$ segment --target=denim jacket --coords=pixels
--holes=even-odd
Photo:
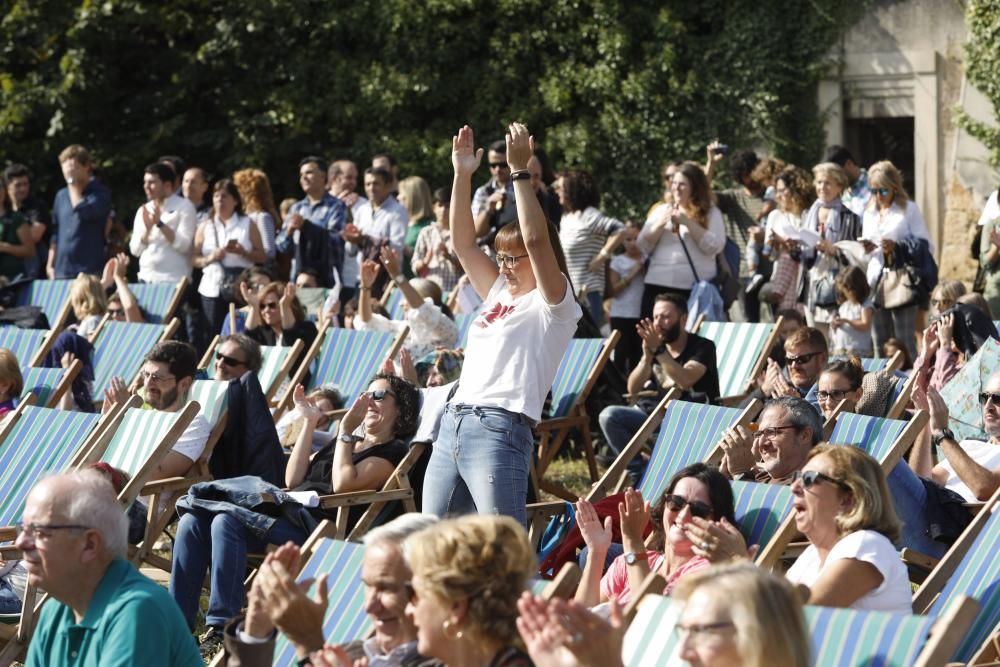
[[[254,476],[244,476],[233,478],[199,483],[192,486],[187,494],[178,499],[176,506],[179,515],[191,512],[225,513],[237,519],[253,534],[263,541],[277,518],[283,517],[310,535],[319,523],[307,509],[278,487]]]

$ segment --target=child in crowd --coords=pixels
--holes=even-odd
[[[902,352],[902,357],[903,361],[900,370],[905,372],[910,371],[913,367],[913,361],[909,354],[908,350],[898,338],[893,337],[886,340],[883,344],[881,350],[882,357],[886,358],[890,358],[898,352]]]
[[[84,273],[80,273],[72,283],[70,289],[70,305],[77,322],[76,334],[87,338],[96,331],[107,309],[107,298],[105,290],[101,282],[96,276]]]
[[[630,221],[626,223],[624,234],[624,252],[613,257],[609,266],[609,294],[612,298],[610,309],[610,324],[612,329],[620,332],[621,337],[613,354],[613,364],[626,376],[637,364],[642,354],[642,341],[638,334],[636,327],[640,319],[645,257],[637,242],[640,227],[634,222]]]
[[[856,266],[849,266],[838,273],[835,284],[838,304],[838,309],[830,324],[832,332],[832,347],[834,356],[845,356],[851,354],[861,357],[873,357],[873,346],[871,332],[873,305],[869,297],[870,291],[865,272]]]
[[[331,415],[344,407],[344,402],[339,392],[332,386],[324,385],[313,390],[308,394],[296,400],[296,407],[285,413],[275,426],[282,446],[286,451],[291,451],[306,422],[301,408],[305,405],[319,409],[322,413],[315,425],[312,435],[312,451],[317,451],[330,442],[336,436],[336,429],[327,428],[335,421]]]

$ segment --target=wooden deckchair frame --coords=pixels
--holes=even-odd
[[[74,359],[70,366],[64,369],[64,371],[49,397],[48,401],[41,407],[57,408],[60,402],[75,380],[83,368],[82,363],[79,359]],[[36,395],[36,402],[41,398]],[[31,392],[33,396],[35,392]]]
[[[155,343],[162,342],[171,339],[181,325],[177,318],[172,318],[170,321],[156,326],[161,326],[163,330]],[[110,319],[108,315],[105,315],[98,326],[89,339],[92,344],[96,342],[100,334],[104,329]],[[133,376],[123,378],[127,386],[134,391],[137,387],[141,373],[141,363],[140,367]],[[100,408],[103,403],[103,398],[99,397],[94,397],[94,403],[95,407]]]
[[[274,397],[284,380],[291,377],[295,364],[305,345],[303,339],[297,339],[288,349],[288,354],[280,367],[275,378],[268,387],[262,387],[266,399],[270,405],[275,406]],[[210,377],[214,356],[222,339],[222,335],[216,335],[212,340],[203,356],[199,362],[199,368],[208,372]]]
[[[731,406],[739,404],[753,389],[755,380],[765,370],[768,357],[777,341],[781,326],[784,318],[779,316],[776,321],[772,323],[772,329],[765,341],[750,371],[750,376],[745,384],[741,393],[726,397],[720,397],[719,401],[720,405]],[[698,334],[705,321],[703,316],[700,315],[692,332]]]

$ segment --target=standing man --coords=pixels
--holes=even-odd
[[[105,227],[111,213],[111,191],[96,180],[93,174],[93,165],[90,153],[82,145],[72,145],[60,152],[59,159],[63,175],[67,185],[57,193],[53,206],[53,228],[46,272],[50,279],[73,279],[81,272],[101,275],[105,261]]]
[[[17,525],[16,547],[21,549],[30,584],[46,591],[53,599],[43,606],[28,652],[26,666],[75,665],[85,667],[109,664],[190,667],[203,665],[198,649],[176,604],[164,588],[141,574],[127,560],[127,518],[108,479],[96,470],[80,470],[46,478],[34,486],[27,499],[22,522]]]
[[[322,287],[332,287],[334,283],[332,269],[341,270],[344,259],[344,243],[342,235],[347,219],[347,208],[343,201],[331,195],[327,190],[327,164],[321,157],[309,156],[299,162],[300,185],[306,196],[292,206],[276,239],[276,247],[279,252],[292,252],[290,280],[294,281],[300,271],[311,268],[317,271]]]
[[[211,209],[211,203],[207,201],[205,197],[209,186],[205,171],[199,167],[190,167],[183,173],[182,188],[182,195],[194,206],[198,223],[207,220]]]
[[[482,244],[490,246],[497,230],[515,219],[517,214],[514,196],[513,182],[510,177],[511,171],[507,161],[505,141],[499,140],[490,145],[488,152],[488,163],[491,175],[489,182],[476,190],[473,197],[472,208],[476,234]]]
[[[347,251],[349,259],[353,259],[359,270],[362,261],[369,259],[377,260],[378,251],[382,245],[388,244],[401,258],[408,225],[408,212],[389,191],[391,176],[385,169],[371,167],[364,172],[364,187],[369,200],[358,208],[354,223],[346,226],[344,236],[348,242]],[[343,289],[356,288],[356,282],[352,285],[344,282],[341,300],[351,298],[344,295]]]
[[[144,171],[143,188],[148,200],[135,214],[130,250],[132,255],[139,258],[138,278],[144,283],[177,283],[191,274],[191,250],[197,224],[195,208],[190,201],[173,193],[174,172],[167,162],[157,162],[147,166]]]
[[[842,194],[842,201],[849,209],[861,218],[872,195],[867,170],[859,166],[854,159],[852,154],[846,147],[839,145],[833,145],[828,148],[823,161],[837,164],[843,168],[848,178],[849,186]]]
[[[11,164],[4,171],[4,178],[7,189],[8,198],[14,211],[20,213],[30,224],[31,235],[36,248],[35,257],[24,259],[25,274],[31,278],[42,277],[42,268],[46,265],[48,253],[51,218],[48,207],[30,192],[31,173],[27,166],[20,164]]]
[[[387,153],[380,153],[373,156],[371,167],[383,169],[388,173],[390,177],[387,184],[388,192],[394,197],[398,197],[399,175],[399,164],[398,160],[393,154]]]
[[[329,189],[330,194],[344,202],[353,216],[357,208],[368,200],[356,192],[358,181],[358,169],[355,163],[349,160],[335,160],[330,166],[328,171]]]

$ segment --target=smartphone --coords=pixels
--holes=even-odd
[[[729,146],[724,144],[720,144],[712,149],[713,153],[720,155],[724,155],[728,154],[729,150]]]
[[[234,250],[238,249],[239,245],[238,241],[234,239],[232,239],[227,242],[226,247],[227,250]]]

